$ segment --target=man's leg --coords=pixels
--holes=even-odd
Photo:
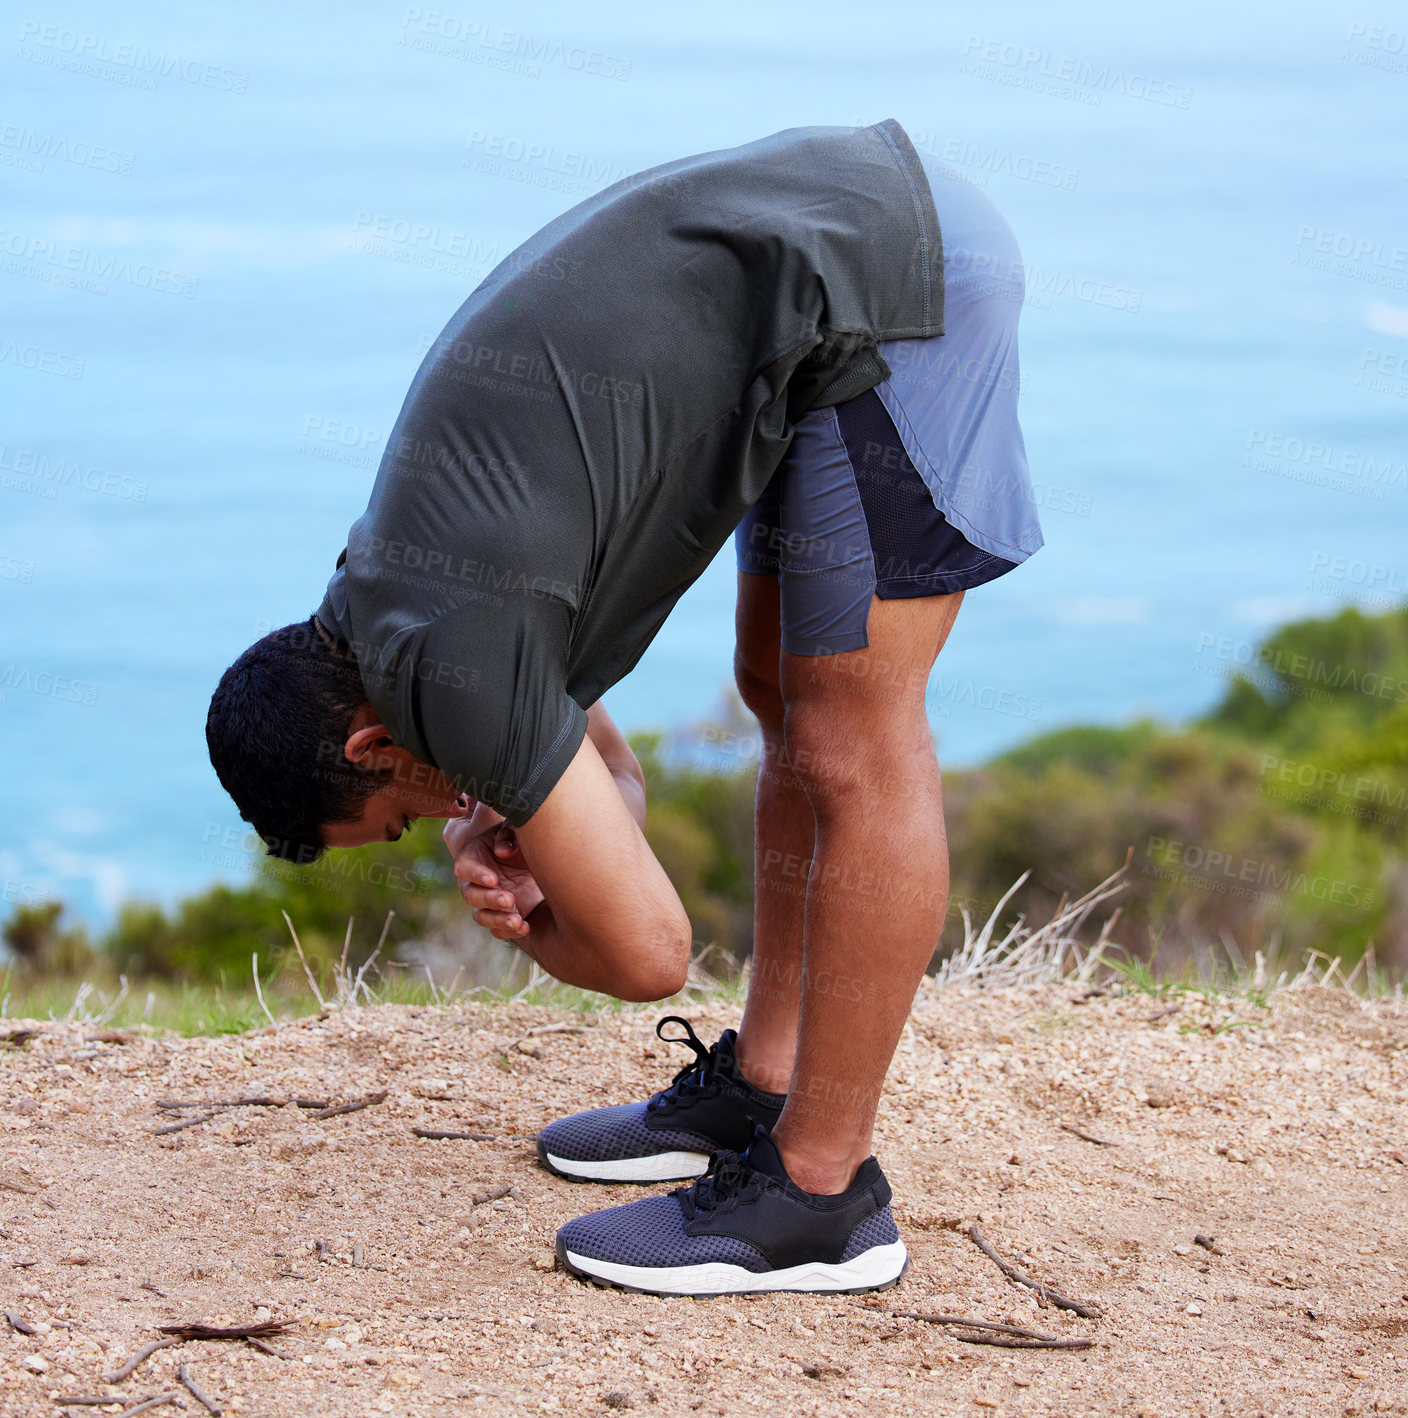
[[[836,1193],[845,1190],[871,1149],[872,1128],[883,1081],[922,975],[937,944],[947,907],[948,867],[940,778],[924,701],[929,672],[953,625],[962,597],[961,593],[911,599],[872,600],[868,621],[869,648],[827,656],[781,655],[784,740],[789,771],[799,779],[813,816],[815,839],[806,897],[799,1045],[788,1101],[773,1134],[793,1181],[809,1192]]]
[[[754,945],[747,1001],[737,1040],[737,1059],[744,1076],[757,1087],[776,1094],[788,1091],[796,1050],[803,964],[803,922],[807,870],[812,856],[814,813],[800,781],[788,766],[784,749],[784,710],[780,681],[781,664],[779,586],[778,575],[738,573],[735,676],[741,698],[759,721],[762,747],[755,804],[755,872]]]

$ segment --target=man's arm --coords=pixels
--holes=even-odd
[[[633,774],[618,765],[629,782],[623,786],[589,732],[570,765],[534,816],[515,833],[523,858],[546,899],[529,915],[526,932],[514,941],[553,976],[568,983],[633,1000],[655,1000],[677,992],[685,983],[691,943],[691,925],[674,888],[650,849],[627,800],[634,784],[644,817],[643,781],[632,754]],[[611,726],[622,750],[631,753]]]
[[[468,818],[451,819],[443,833],[465,901],[474,909],[476,921],[497,937],[514,943],[527,933],[523,923],[542,901],[544,895],[522,856],[513,829],[504,822],[503,816],[480,802]],[[644,828],[646,801],[644,776],[635,755],[600,702],[589,709],[587,733],[600,754],[635,823]]]
[[[600,701],[589,707],[587,734],[597,749],[638,826],[644,827],[646,815],[646,792],[644,776],[636,756]]]

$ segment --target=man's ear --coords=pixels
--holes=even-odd
[[[360,763],[376,748],[393,746],[389,730],[380,720],[370,705],[364,705],[355,712],[344,748],[345,756],[349,762]]]

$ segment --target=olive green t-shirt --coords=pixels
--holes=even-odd
[[[356,652],[371,703],[401,746],[519,825],[535,812],[581,745],[588,707],[635,665],[682,593],[697,578],[771,480],[802,413],[859,395],[889,375],[877,343],[943,333],[943,260],[937,214],[919,159],[902,127],[890,120],[867,128],[795,128],[747,145],[674,161],[622,180],[560,215],[503,261],[458,310],[421,364],[389,440],[365,514],[354,524],[317,616]]]

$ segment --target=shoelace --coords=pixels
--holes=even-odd
[[[766,1189],[770,1179],[753,1167],[738,1153],[729,1149],[712,1153],[708,1171],[688,1187],[676,1189],[670,1194],[679,1199],[687,1217],[691,1219],[700,1212],[712,1212],[744,1200],[750,1200]]]
[[[718,1091],[722,1083],[715,1073],[717,1065],[717,1045],[705,1047],[692,1028],[688,1020],[679,1016],[667,1016],[656,1024],[657,1037],[667,1043],[687,1044],[696,1056],[678,1071],[669,1086],[655,1095],[647,1105],[651,1110],[669,1109],[686,1096],[697,1096]],[[685,1037],[666,1036],[663,1032],[664,1025],[679,1023],[685,1031]]]

